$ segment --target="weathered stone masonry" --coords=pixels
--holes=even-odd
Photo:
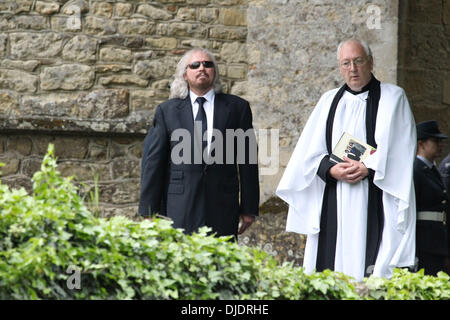
[[[87,1],[0,1],[0,123],[1,131],[0,160],[7,164],[3,169],[3,182],[17,187],[23,186],[30,190],[32,174],[38,169],[49,142],[54,143],[60,162],[60,169],[64,175],[74,175],[81,181],[92,186],[94,174],[98,174],[103,214],[107,216],[119,213],[135,216],[139,192],[140,164],[142,141],[151,123],[155,106],[168,98],[168,86],[180,56],[192,47],[205,47],[213,51],[218,59],[225,90],[230,91],[235,83],[245,80],[247,76],[246,52],[244,48],[247,35],[245,1],[236,0]]]

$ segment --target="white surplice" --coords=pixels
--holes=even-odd
[[[364,164],[375,171],[374,184],[383,191],[384,224],[381,242],[374,269],[373,274],[380,277],[391,277],[393,267],[413,266],[415,254],[415,198],[413,180],[413,163],[416,151],[416,131],[415,122],[403,89],[392,84],[382,83],[376,123],[375,138],[377,145],[377,151],[365,160]],[[328,154],[325,139],[327,117],[334,97],[339,89],[334,89],[325,93],[320,99],[305,126],[275,193],[289,205],[286,230],[307,235],[304,259],[304,267],[308,273],[315,270],[320,226],[320,220],[325,183],[316,173],[324,156]],[[343,272],[359,281],[364,278],[367,224],[368,184],[367,179],[353,185],[343,182],[337,182],[337,232],[335,262],[335,271]],[[332,149],[336,145],[343,132],[347,132],[361,140],[366,142],[366,132],[365,119],[368,91],[355,95],[345,92],[338,104],[333,124],[332,139]]]

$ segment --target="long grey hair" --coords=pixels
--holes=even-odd
[[[173,82],[171,83],[170,90],[170,94],[169,98],[179,98],[183,99],[187,97],[189,90],[188,84],[184,78],[186,72],[187,64],[193,54],[200,51],[206,54],[211,60],[214,63],[215,75],[213,84],[215,93],[220,93],[222,90],[222,86],[219,77],[219,73],[217,63],[213,55],[209,50],[201,48],[194,48],[185,53],[178,63],[176,69]]]

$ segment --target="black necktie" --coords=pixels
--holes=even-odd
[[[205,110],[203,105],[206,100],[204,97],[198,97],[196,100],[199,106],[199,108],[196,116],[195,121],[201,121],[202,123],[202,135],[201,139],[202,143],[202,151],[203,149],[204,151],[207,146],[207,141],[202,139],[204,135],[207,130],[207,119]]]

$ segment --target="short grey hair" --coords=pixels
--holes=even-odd
[[[372,55],[372,51],[368,43],[363,40],[362,40],[355,38],[350,38],[339,43],[337,50],[337,58],[339,61],[340,53],[342,46],[348,42],[356,42],[360,44],[363,48],[365,52],[368,57],[373,57]]]
[[[187,97],[189,93],[189,88],[188,84],[184,78],[186,72],[187,64],[192,55],[197,52],[202,52],[206,54],[211,60],[214,64],[215,74],[213,84],[215,93],[220,93],[222,90],[222,86],[219,77],[219,72],[217,63],[213,55],[209,50],[202,48],[194,48],[185,53],[178,63],[176,69],[173,82],[171,83],[170,90],[170,94],[169,98],[178,98],[183,99]]]

